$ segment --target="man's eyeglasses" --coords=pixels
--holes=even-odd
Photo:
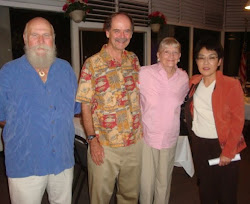
[[[202,56],[198,56],[197,59],[198,61],[204,63],[206,60],[210,63],[215,63],[218,57],[216,56],[207,56],[209,57]]]

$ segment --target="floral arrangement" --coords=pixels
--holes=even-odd
[[[69,16],[69,13],[75,10],[82,10],[86,12],[87,13],[88,13],[92,10],[91,6],[88,5],[88,0],[66,0],[66,2],[63,7],[62,10],[65,11],[65,15],[68,16]]]
[[[152,12],[148,17],[149,17],[149,24],[159,24],[163,25],[161,24],[166,24],[167,22],[166,18],[163,13],[162,13],[158,11],[154,11],[156,12]]]

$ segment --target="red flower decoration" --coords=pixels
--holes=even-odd
[[[161,24],[165,24],[167,23],[166,18],[163,13],[162,13],[158,11],[154,11],[156,12],[152,12],[148,17],[149,17],[149,24],[157,24],[155,23]]]

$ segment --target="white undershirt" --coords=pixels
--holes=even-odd
[[[215,85],[216,81],[213,81],[207,88],[204,84],[203,78],[197,88],[193,97],[194,105],[194,116],[192,125],[192,129],[194,132],[198,137],[211,139],[218,138],[213,114],[212,105],[212,95]]]

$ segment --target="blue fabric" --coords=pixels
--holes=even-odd
[[[75,113],[79,113],[80,104],[75,104],[75,98],[77,87],[77,82],[76,77],[69,63],[63,60],[56,58],[50,69],[46,83],[43,83],[39,76],[32,66],[28,62],[26,56],[22,57],[5,64],[0,71],[0,121],[7,121],[3,132],[3,136],[5,147],[5,159],[7,176],[12,178],[19,177],[25,177],[33,175],[38,175],[57,174],[66,169],[71,168],[74,164],[73,146],[74,142],[74,129],[73,118]]]

